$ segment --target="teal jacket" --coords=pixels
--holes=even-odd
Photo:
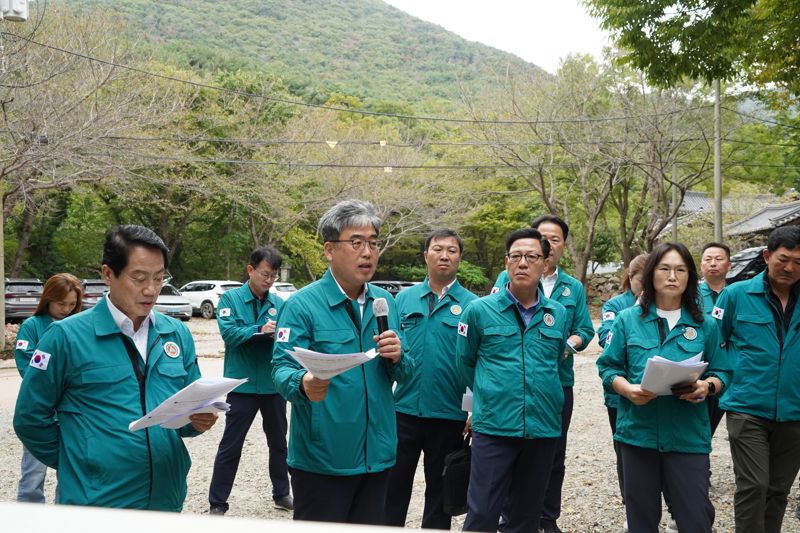
[[[372,301],[379,296],[385,298],[389,306],[389,329],[399,332],[399,320],[394,301],[387,291],[374,286],[368,286],[361,328],[357,330],[346,309],[351,303],[328,270],[322,278],[298,291],[285,304],[278,319],[275,348],[273,355],[273,378],[278,392],[292,404],[288,464],[293,468],[315,473],[331,475],[354,475],[384,471],[394,465],[397,445],[396,424],[392,386],[394,381],[402,382],[413,373],[413,361],[405,352],[396,365],[378,356],[366,363],[332,378],[322,402],[310,402],[301,387],[301,380],[306,371],[287,351],[297,346],[320,352],[334,354],[357,353],[376,347],[372,337],[379,332],[372,308]]]
[[[713,376],[718,378],[726,389],[730,379],[730,367],[726,351],[720,347],[721,341],[716,323],[708,319],[698,323],[684,310],[676,326],[667,332],[666,321],[657,316],[655,306],[651,307],[646,317],[641,318],[642,307],[636,305],[622,311],[613,325],[611,335],[602,354],[596,362],[605,389],[613,393],[612,383],[617,376],[623,376],[632,384],[641,383],[647,360],[656,355],[675,361],[683,360],[703,352],[703,360],[710,364],[702,378]],[[641,406],[634,405],[627,398],[619,397],[615,440],[631,445],[663,452],[696,453],[710,454],[711,436],[707,405],[703,403],[694,404],[671,396],[660,396]],[[658,320],[664,321],[665,341],[660,343]]]
[[[395,390],[395,408],[399,412],[418,417],[454,420],[466,420],[466,414],[461,408],[461,402],[466,386],[457,370],[455,352],[458,323],[464,310],[477,297],[459,284],[456,280],[441,300],[431,291],[426,277],[422,283],[399,293],[395,299],[400,319],[400,328],[405,346],[415,363],[415,371],[409,380],[397,386]],[[429,298],[433,304],[433,309],[429,312]]]
[[[704,282],[703,282],[698,285],[698,291],[701,297],[703,306],[704,315],[710,318],[713,318],[712,313],[713,309],[716,305],[714,301],[712,289]],[[725,291],[724,287],[717,297],[718,301],[721,296]]]
[[[20,376],[24,378],[26,372],[30,365],[31,358],[41,338],[46,330],[54,320],[48,313],[43,315],[34,315],[25,320],[20,327],[17,335],[14,352],[16,366],[20,374]]]
[[[269,319],[276,320],[283,303],[281,299],[268,293],[262,304],[250,291],[249,282],[241,286],[223,293],[217,307],[217,323],[225,345],[224,376],[230,378],[249,378],[247,382],[236,388],[236,393],[263,394],[276,394],[276,389],[271,376],[272,368],[273,337],[261,334],[254,337]]]
[[[719,321],[722,337],[730,354],[734,369],[732,384],[722,398],[720,404],[722,410],[751,415],[780,422],[789,421],[800,421],[800,388],[797,383],[800,372],[800,311],[796,305],[787,328],[776,318],[780,306],[769,295],[768,287],[765,281],[766,270],[752,279],[729,285],[720,297],[714,315]],[[792,290],[800,293],[800,282]]]
[[[472,302],[466,310],[458,330],[457,357],[458,368],[467,384],[473,391],[473,430],[484,434],[531,439],[560,437],[561,431],[561,413],[564,399],[562,386],[558,373],[559,360],[562,356],[567,335],[567,313],[562,305],[539,294],[539,303],[531,320],[521,331],[516,304],[509,298],[506,289]]]
[[[551,293],[550,299],[557,301],[565,307],[567,312],[567,322],[568,326],[565,338],[574,334],[579,336],[582,341],[579,351],[585,350],[595,335],[594,327],[590,316],[583,285],[576,279],[566,273],[563,269],[559,268],[557,280]],[[572,387],[574,383],[574,356],[570,351],[567,356],[560,361],[559,370],[560,379],[564,387]],[[508,273],[504,270],[498,277],[494,287],[498,289],[504,288],[509,281]]]
[[[597,330],[598,342],[603,349],[606,345],[606,340],[617,317],[621,311],[633,306],[636,302],[636,298],[629,289],[625,292],[610,299],[603,304],[601,314],[601,323]],[[607,391],[604,387],[604,404],[610,408],[617,408],[619,396],[616,393]]]
[[[135,432],[129,430],[128,425],[175,393],[200,377],[192,337],[184,324],[159,313],[149,331],[145,387],[145,410],[142,409],[139,386],[120,331],[114,322],[104,297],[91,309],[52,324],[38,344],[36,355],[41,355],[43,369],[30,367],[21,386],[14,415],[14,429],[26,448],[41,462],[58,470],[59,497],[62,504],[171,511],[181,511],[186,494],[186,479],[191,462],[181,438],[198,434],[189,424],[178,430],[168,430],[157,426]],[[178,353],[174,356],[167,355],[165,347],[173,354],[176,345]]]

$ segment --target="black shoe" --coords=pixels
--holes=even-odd
[[[279,509],[287,511],[293,511],[294,507],[293,504],[293,500],[292,496],[287,494],[287,495],[278,498],[274,498],[274,506]]]
[[[221,506],[211,506],[209,512],[210,515],[224,516],[227,511],[228,510]]]
[[[556,521],[544,520],[540,520],[540,526],[539,533],[563,533],[557,525]]]

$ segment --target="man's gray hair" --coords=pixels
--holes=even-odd
[[[338,203],[327,211],[320,219],[318,227],[318,231],[321,236],[323,242],[337,240],[344,229],[350,227],[361,227],[370,225],[375,228],[376,233],[380,232],[381,221],[373,205],[369,202],[354,199],[350,199]]]

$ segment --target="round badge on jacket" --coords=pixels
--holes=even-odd
[[[571,289],[570,291],[569,287],[565,287],[561,294],[566,297],[567,297],[571,295]]]
[[[549,327],[554,325],[555,321],[554,316],[549,313],[545,313],[543,317],[543,322]]]
[[[462,311],[462,310],[461,306],[457,305],[452,305],[450,308],[451,313],[454,315],[460,315]]]
[[[269,315],[274,317],[277,313],[277,309],[273,307],[274,308],[270,308],[268,312]]]
[[[689,340],[693,340],[698,337],[697,336],[697,332],[695,328],[691,327],[686,327],[683,334],[686,339]]]
[[[164,344],[164,351],[167,356],[171,358],[176,358],[180,356],[180,349],[177,343],[171,341]]]

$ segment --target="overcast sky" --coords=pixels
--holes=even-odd
[[[383,0],[388,3],[418,18],[435,23],[469,40],[479,42],[514,54],[552,73],[557,69],[560,59],[571,53],[588,53],[600,58],[604,46],[609,46],[608,34],[599,28],[598,22],[591,18],[578,0]]]

